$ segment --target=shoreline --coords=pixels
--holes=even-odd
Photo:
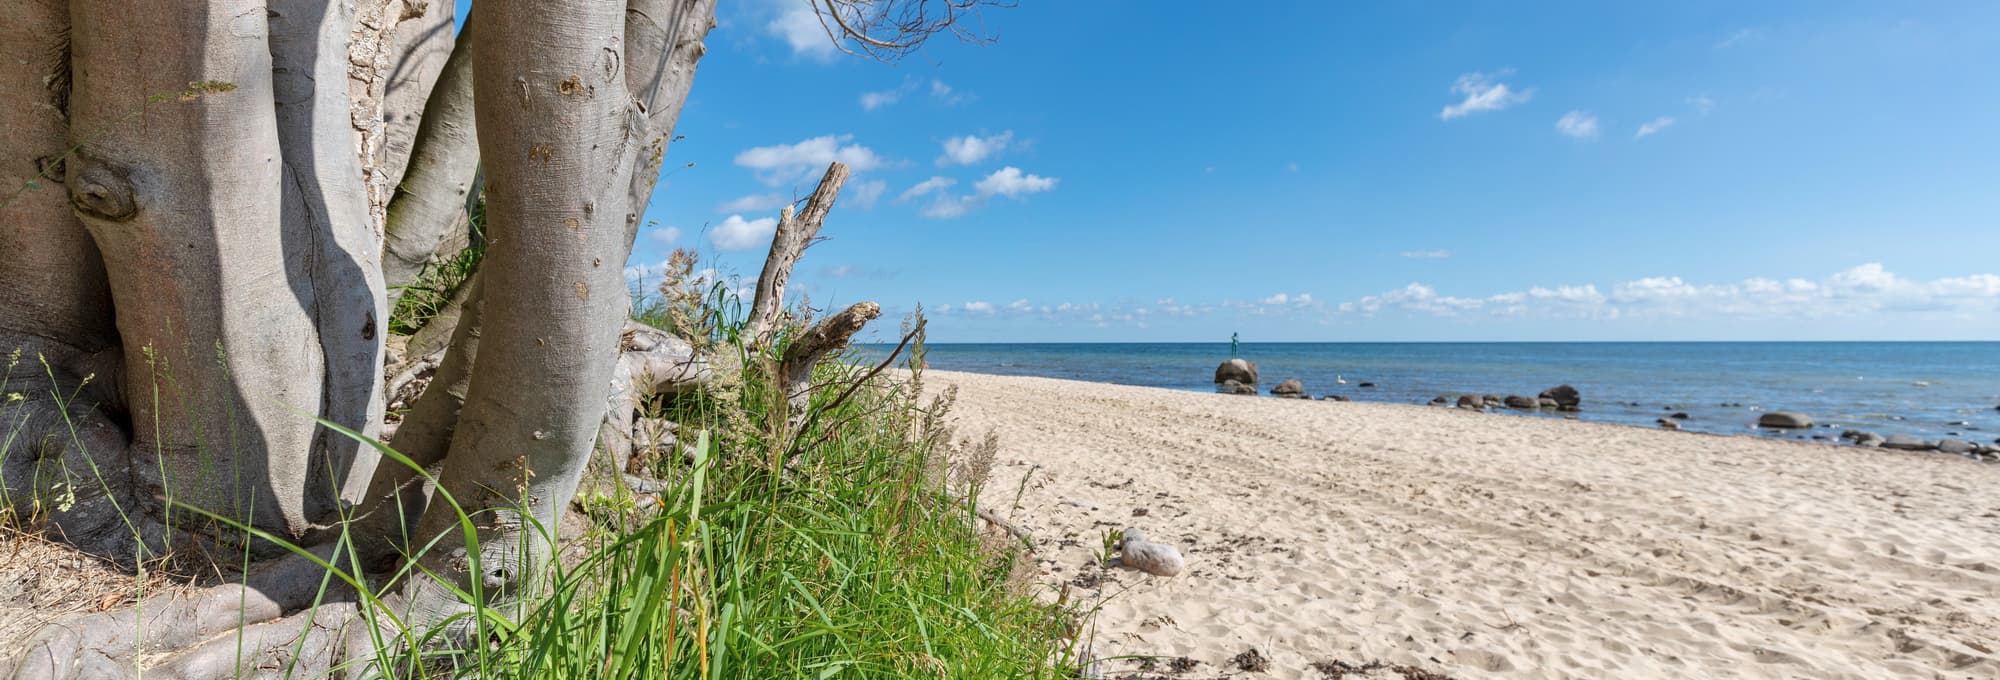
[[[1403,663],[1460,677],[1985,677],[2000,673],[2000,596],[1999,468],[1953,457],[1730,435],[1703,437],[1615,423],[1554,424],[1551,418],[1488,418],[1461,410],[1388,403],[1247,399],[1188,391],[931,370],[924,372],[929,389],[960,388],[952,418],[961,438],[999,434],[1001,447],[980,504],[1036,537],[1037,579],[1101,610],[1095,621],[1097,654],[1187,657],[1199,663],[1184,677],[1213,677],[1250,648],[1272,662],[1268,677],[1317,678],[1312,663]],[[1171,578],[1097,567],[1093,555],[1105,531],[1130,526],[1183,551],[1189,570]],[[1136,662],[1113,661],[1107,677],[1138,670]]]

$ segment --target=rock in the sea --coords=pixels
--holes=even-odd
[[[1901,434],[1889,435],[1880,445],[1883,448],[1913,451],[1927,451],[1936,448],[1936,443],[1909,435]]]
[[[1270,390],[1271,394],[1276,397],[1300,399],[1308,398],[1305,392],[1301,381],[1294,379],[1286,379]]]
[[[1516,395],[1511,395],[1504,398],[1503,402],[1507,407],[1516,409],[1531,410],[1539,408],[1539,399]]]
[[[1975,445],[1969,442],[1963,440],[1946,438],[1941,440],[1936,443],[1936,449],[1941,452],[1955,454],[1964,454],[1973,452],[1975,449]]]
[[[1564,384],[1543,391],[1539,396],[1552,399],[1556,402],[1559,409],[1569,411],[1577,410],[1580,406],[1580,394],[1577,389],[1570,385]]]
[[[1791,429],[1808,428],[1812,426],[1812,421],[1810,417],[1801,413],[1786,411],[1775,411],[1762,414],[1758,421],[1758,427]]]
[[[1325,400],[1339,402],[1347,402],[1351,401],[1351,398],[1341,395],[1328,395],[1322,398]]]
[[[1656,420],[1656,423],[1662,428],[1668,430],[1677,430],[1681,429],[1678,421],[1667,418],[1661,418]]]
[[[1246,395],[1256,395],[1257,391],[1254,385],[1244,383],[1234,380],[1227,380],[1218,389],[1218,391],[1225,394]]]
[[[1220,364],[1216,370],[1214,382],[1218,384],[1233,380],[1245,384],[1254,385],[1258,383],[1258,371],[1256,363],[1240,358],[1234,358]]]
[[[1449,398],[1443,395],[1436,397],[1429,402],[1432,405],[1447,405],[1451,402]]]
[[[1496,394],[1483,395],[1484,405],[1488,408],[1498,408],[1504,406],[1504,397]]]
[[[1674,412],[1667,417],[1678,420],[1688,420],[1692,418],[1687,412]]]
[[[1363,388],[1373,388],[1377,386],[1375,382],[1360,382],[1356,387]]]
[[[1162,576],[1173,576],[1182,572],[1185,567],[1184,559],[1175,547],[1169,545],[1147,541],[1143,532],[1136,528],[1126,528],[1122,535],[1120,547],[1120,564],[1152,574]]]
[[[1552,409],[1556,409],[1560,408],[1560,404],[1552,398],[1538,397],[1537,400],[1539,408]]]
[[[1482,397],[1474,395],[1462,395],[1457,400],[1456,405],[1458,408],[1478,410],[1483,408],[1484,404]]]

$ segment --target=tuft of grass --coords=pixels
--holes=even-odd
[[[388,604],[390,592],[417,577],[413,558],[397,573],[370,581],[352,561],[352,536],[339,531],[332,557],[168,498],[180,516],[240,531],[240,540],[275,543],[324,568],[321,597],[352,587],[364,626],[376,636],[376,657],[348,660],[397,677],[722,679],[727,678],[1075,678],[1080,617],[1062,593],[1044,598],[1031,585],[1032,562],[1020,545],[983,529],[974,503],[992,467],[997,438],[954,440],[945,422],[953,394],[927,398],[922,387],[922,320],[914,317],[904,330],[913,340],[902,377],[865,371],[851,355],[818,367],[808,414],[795,414],[772,373],[783,347],[747,351],[740,343],[745,306],[724,285],[676,276],[657,298],[639,297],[634,312],[726,357],[719,379],[707,389],[646,405],[646,415],[674,422],[681,440],[634,453],[638,466],[661,484],[647,496],[616,485],[579,493],[592,527],[535,575],[532,596],[507,602],[477,588],[454,592],[471,610],[440,629],[415,630]],[[426,274],[426,291],[449,293],[448,277],[468,275],[481,253],[471,250]],[[470,555],[481,555],[472,518],[442,491],[434,502],[457,510]],[[387,464],[416,465],[383,444],[322,422],[381,451]],[[15,396],[0,379],[0,416],[37,395]],[[779,340],[796,336],[811,310],[796,310]],[[446,637],[485,641],[453,652],[432,643]],[[412,289],[398,310],[421,309],[428,298]],[[0,437],[0,459],[25,447],[12,436]],[[159,589],[142,571],[134,586],[139,593]],[[3,434],[21,432],[24,422],[8,422]]]

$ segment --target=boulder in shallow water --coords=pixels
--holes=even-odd
[[[1483,395],[1484,406],[1488,408],[1498,408],[1504,406],[1504,397],[1496,394]]]
[[[1668,418],[1661,418],[1656,420],[1656,423],[1662,428],[1668,430],[1679,430],[1680,426],[1679,422]]]
[[[1810,417],[1802,413],[1786,411],[1775,411],[1762,414],[1758,421],[1758,426],[1766,428],[1795,429],[1811,427],[1813,423]]]
[[[1300,399],[1309,398],[1306,394],[1301,381],[1294,379],[1286,379],[1271,389],[1271,394],[1275,397]]]
[[[1120,565],[1160,576],[1174,576],[1184,571],[1185,563],[1177,549],[1170,545],[1147,541],[1143,532],[1135,528],[1128,528],[1122,533],[1119,559]]]
[[[1360,382],[1356,387],[1363,388],[1373,388],[1377,386],[1375,382]]]
[[[1224,394],[1247,395],[1256,395],[1257,391],[1254,385],[1245,384],[1235,380],[1227,380],[1217,390]]]
[[[1516,395],[1511,395],[1504,398],[1503,402],[1505,406],[1516,409],[1529,410],[1539,409],[1540,405],[1539,399]]]
[[[1539,397],[1548,398],[1554,400],[1560,410],[1577,410],[1580,406],[1580,394],[1576,388],[1567,384],[1563,384],[1547,389],[1540,393]]]
[[[1927,451],[1936,448],[1936,443],[1920,438],[1903,434],[1889,435],[1880,445],[1883,448],[1912,451]]]
[[[1484,408],[1483,398],[1475,395],[1462,395],[1457,399],[1456,406],[1459,408],[1477,410]]]
[[[1234,358],[1220,364],[1216,369],[1214,382],[1219,384],[1234,381],[1250,385],[1258,384],[1258,371],[1256,363],[1240,358]]]
[[[1687,420],[1692,417],[1686,412],[1675,412],[1667,417],[1677,420]]]
[[[1560,404],[1552,398],[1542,397],[1538,397],[1537,401],[1539,408],[1552,409],[1560,409]]]
[[[1969,442],[1963,440],[1946,438],[1941,440],[1936,443],[1936,449],[1941,452],[1955,454],[1964,454],[1973,452],[1975,449],[1975,445]]]
[[[1429,402],[1432,405],[1449,405],[1452,401],[1446,396],[1441,395],[1436,397]]]

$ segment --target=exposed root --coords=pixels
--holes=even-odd
[[[11,659],[12,667],[0,667],[6,677],[22,680],[58,680],[129,677],[148,667],[184,668],[189,674],[175,673],[169,677],[235,677],[217,670],[218,646],[228,647],[232,672],[238,631],[259,644],[276,641],[286,628],[257,626],[306,609],[323,595],[342,597],[349,592],[339,581],[327,581],[325,571],[313,561],[295,554],[263,564],[238,583],[226,584],[187,594],[175,592],[148,598],[131,607],[70,618],[44,626]],[[344,615],[338,606],[320,606],[336,619]],[[319,555],[332,555],[331,549],[321,549]],[[255,645],[244,644],[243,650],[257,649]]]

